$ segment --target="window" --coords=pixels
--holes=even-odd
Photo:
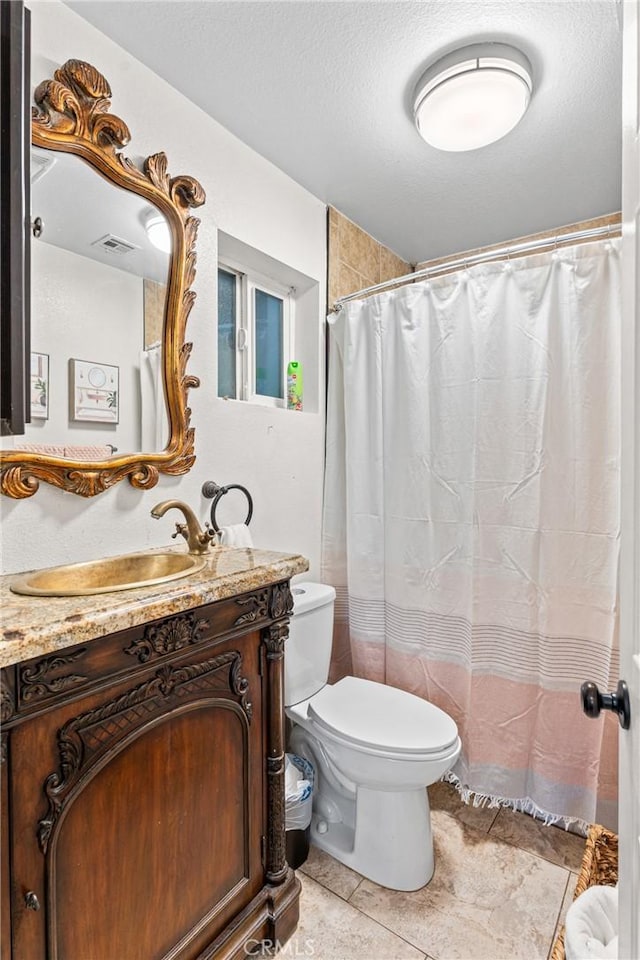
[[[302,408],[305,413],[318,413],[322,407],[324,343],[324,304],[322,286],[318,280],[223,231],[218,231],[218,389],[218,395],[270,407],[286,407],[286,371],[289,363],[297,361],[303,374],[304,390]]]
[[[292,291],[259,276],[225,264],[218,269],[218,396],[253,401],[284,407],[286,394],[286,368],[292,354],[293,320]]]

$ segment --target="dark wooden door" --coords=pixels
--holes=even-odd
[[[263,831],[263,752],[262,691],[258,668],[258,638],[255,633],[198,651],[198,655],[144,671],[140,680],[115,686],[27,721],[11,731],[12,783],[14,960],[152,960],[165,958],[194,959],[263,886],[261,843]],[[34,891],[43,909],[30,910],[24,896]]]

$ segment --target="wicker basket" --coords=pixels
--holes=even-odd
[[[593,825],[589,830],[580,872],[574,894],[574,900],[589,887],[593,885],[615,885],[618,880],[618,836],[599,825]],[[565,960],[564,939],[564,926],[559,932],[552,951],[549,960]]]

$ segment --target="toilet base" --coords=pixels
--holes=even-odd
[[[311,828],[311,842],[338,860],[377,884],[394,890],[411,891],[421,888],[432,878],[434,870],[434,856],[427,788],[400,792],[382,791],[358,786],[355,807],[355,827],[343,822],[330,822],[314,811]],[[322,796],[314,806],[322,808]]]

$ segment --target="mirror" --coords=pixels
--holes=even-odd
[[[161,211],[144,198],[109,183],[81,158],[34,147],[32,154],[32,218],[38,223],[31,247],[31,351],[35,356],[31,421],[19,446],[44,444],[82,452],[103,445],[108,456],[114,446],[118,452],[162,452],[168,441],[166,404],[157,373],[162,365],[162,334],[171,244],[169,225]]]
[[[192,344],[185,343],[185,326],[195,295],[190,289],[195,275],[195,240],[199,221],[188,212],[205,201],[199,182],[187,176],[170,178],[164,153],[147,158],[141,171],[118,150],[129,142],[129,132],[122,120],[108,113],[111,93],[105,78],[90,64],[71,59],[36,89],[32,123],[32,229],[31,423],[13,448],[0,451],[1,490],[13,498],[31,496],[42,480],[85,496],[94,496],[126,476],[135,487],[148,488],[156,485],[159,473],[186,473],[194,462],[193,431],[189,426],[188,389],[200,383],[185,371]]]

